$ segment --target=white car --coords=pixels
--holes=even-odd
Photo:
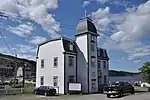
[[[150,84],[146,82],[142,82],[144,83],[141,83],[141,87],[149,87],[150,89]]]

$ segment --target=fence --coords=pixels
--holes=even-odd
[[[0,95],[12,95],[16,94],[29,93],[33,92],[33,88],[13,88],[9,89],[0,89]]]

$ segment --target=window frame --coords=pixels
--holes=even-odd
[[[104,49],[103,52],[103,57],[106,57],[106,54]]]
[[[91,65],[92,67],[96,67],[96,57],[95,56],[91,56]],[[93,63],[93,58],[95,61]]]
[[[91,51],[94,52],[95,52],[95,43],[91,42]]]
[[[54,87],[58,86],[58,76],[53,76],[53,85]]]
[[[101,70],[101,61],[98,61],[97,64],[98,69]]]
[[[58,67],[58,57],[53,57],[53,66],[54,68]],[[55,60],[56,60],[56,61],[55,62]]]
[[[40,85],[43,86],[44,84],[44,76],[40,76]]]
[[[97,52],[98,57],[99,56],[100,57],[101,56],[100,51],[99,49]]]
[[[105,61],[103,61],[103,68],[107,68],[107,62]]]
[[[107,77],[108,76],[104,75],[104,84],[107,84]]]
[[[74,81],[75,76],[68,76],[68,83],[72,83],[76,81]],[[71,80],[73,81],[70,81]]]
[[[68,56],[68,65],[69,67],[73,67],[74,66],[74,56]],[[70,61],[72,61],[70,62]],[[72,63],[71,63],[72,62]]]
[[[91,35],[91,42],[95,43],[95,36]]]
[[[73,51],[74,47],[73,49],[74,44],[72,43],[70,43],[69,46],[69,50]]]
[[[96,72],[92,72],[92,77],[96,77]]]
[[[45,61],[44,59],[41,59],[41,69],[43,69],[45,64],[44,65]]]
[[[92,89],[96,89],[96,79],[92,79],[91,81]]]

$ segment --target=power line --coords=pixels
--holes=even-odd
[[[80,29],[80,28],[78,28],[76,26],[73,26],[73,25],[62,24],[62,23],[60,25],[61,28],[69,29],[69,30],[76,30],[76,28],[78,29]],[[4,15],[5,13],[0,12],[0,16],[2,16],[2,17],[7,17],[8,18],[10,16]],[[15,16],[16,18],[19,18],[19,19],[27,19],[19,16]],[[101,36],[101,38],[103,38],[103,39],[107,39],[107,37]],[[98,32],[103,32],[98,29],[97,29]],[[17,0],[16,0],[17,1]],[[81,28],[82,29],[82,28]]]
[[[11,54],[14,55],[14,54],[10,48],[3,35],[1,31],[0,34],[2,38],[8,49]]]

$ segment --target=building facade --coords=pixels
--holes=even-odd
[[[97,38],[98,36],[96,28],[92,22],[92,20],[86,17],[86,18],[81,19],[76,29],[76,33],[75,35],[76,39],[74,40],[63,37],[58,38],[46,41],[38,45],[37,58],[36,79],[36,87],[38,87],[42,85],[45,85],[59,87],[59,92],[63,94],[68,93],[68,83],[81,83],[82,87],[82,92],[85,93],[93,93],[98,92],[102,84],[107,84],[108,82],[108,70],[109,68],[108,63],[109,59],[106,50],[97,47]]]

